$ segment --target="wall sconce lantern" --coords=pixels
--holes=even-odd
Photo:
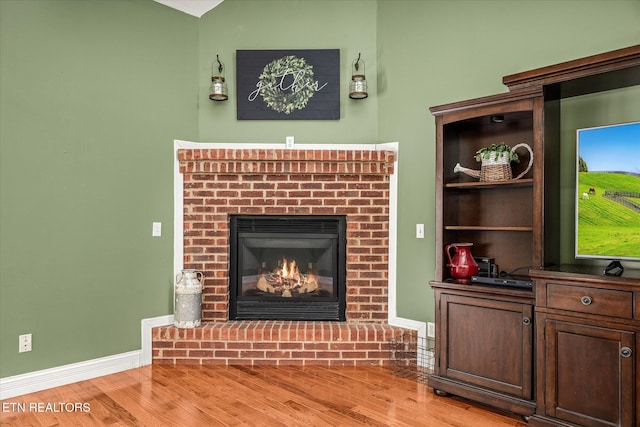
[[[212,73],[210,91],[209,99],[216,101],[224,101],[228,99],[228,93],[227,86],[224,75],[224,65],[219,59],[218,55],[216,55],[216,60],[212,64]],[[217,61],[217,69],[215,65]]]
[[[363,60],[361,60],[361,55],[359,52],[358,58],[352,62],[352,79],[349,85],[349,97],[353,99],[362,99],[368,97],[366,77],[365,76],[365,64]]]

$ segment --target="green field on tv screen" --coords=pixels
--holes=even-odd
[[[593,257],[619,259],[624,258],[640,258],[640,176],[624,173],[596,172],[579,172],[578,177],[577,226],[577,238],[576,257]]]

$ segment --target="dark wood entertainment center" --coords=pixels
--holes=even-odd
[[[436,358],[434,371],[427,383],[440,395],[452,394],[519,414],[534,426],[640,426],[640,270],[626,270],[621,277],[604,276],[601,267],[560,266],[560,154],[560,100],[569,97],[640,85],[640,44],[614,51],[507,76],[502,79],[510,92],[430,108],[436,120],[436,269],[434,280],[430,282],[436,297]],[[533,282],[532,290],[484,285],[455,283],[449,276],[444,248],[452,242],[472,242],[474,256],[493,257],[501,270],[530,276]],[[472,177],[454,172],[456,162],[471,167],[476,150],[501,141],[511,146],[524,142],[532,147],[534,159],[532,169],[519,180],[479,182]],[[525,168],[526,160],[514,167],[514,177]]]

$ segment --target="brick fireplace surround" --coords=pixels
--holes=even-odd
[[[180,172],[183,176],[183,219],[184,268],[194,268],[204,273],[202,326],[192,329],[179,329],[172,326],[154,327],[152,335],[153,363],[278,365],[283,364],[310,365],[385,365],[388,361],[388,342],[401,334],[416,332],[388,325],[389,197],[389,179],[394,167],[394,151],[364,150],[205,149],[177,149]],[[229,259],[229,218],[231,214],[263,215],[347,215],[347,291],[346,322],[282,321],[229,321],[228,263]]]

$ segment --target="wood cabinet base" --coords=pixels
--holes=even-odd
[[[529,418],[528,423],[528,427],[575,427],[575,424],[570,424],[564,423],[556,419],[548,418],[535,414]]]
[[[521,415],[526,419],[535,412],[535,402],[495,392],[479,387],[431,374],[428,378],[428,385],[433,388],[435,393],[444,392],[467,399],[510,412]]]

